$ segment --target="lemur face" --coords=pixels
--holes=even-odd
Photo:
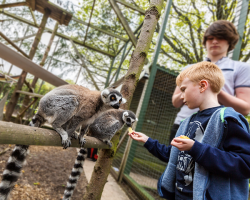
[[[103,102],[106,104],[111,106],[116,109],[119,109],[120,105],[126,103],[126,99],[122,98],[122,96],[117,90],[111,89],[106,89],[104,90],[103,90],[101,94]]]
[[[138,120],[135,115],[132,111],[126,110],[128,111],[124,111],[123,114],[122,118],[124,122],[125,122],[128,127],[132,127],[132,125],[135,121],[139,121]]]

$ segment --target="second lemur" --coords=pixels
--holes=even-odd
[[[124,125],[125,123],[128,127],[132,127],[132,125],[137,119],[135,115],[132,111],[119,109],[120,110],[116,110],[112,109],[114,110],[108,110],[103,113],[97,118],[95,120],[92,124],[91,123],[85,132],[88,136],[94,137],[100,140],[105,143],[111,147],[112,147],[112,143],[110,141],[117,131],[121,129]],[[83,164],[85,159],[84,156],[87,152],[82,148],[79,152],[73,168],[70,176],[68,180],[66,188],[64,194],[63,200],[70,200],[72,196],[78,180],[83,169]]]

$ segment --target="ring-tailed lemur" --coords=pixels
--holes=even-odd
[[[60,136],[62,140],[62,144],[65,149],[70,146],[71,142],[70,139],[78,137],[75,131],[79,126],[86,127],[90,124],[103,112],[112,108],[118,109],[121,104],[127,102],[118,91],[114,89],[104,89],[102,92],[98,91],[92,91],[82,86],[74,85],[65,85],[54,89],[41,98],[37,114],[36,113],[29,125],[35,127],[39,127],[47,121],[48,121]],[[20,175],[21,170],[24,164],[29,146],[25,145],[16,145],[7,163],[6,168],[3,173],[2,181],[0,184],[0,200],[7,200],[11,190]],[[84,144],[85,140],[80,140],[80,144]]]
[[[120,110],[110,110],[106,111],[99,116],[93,123],[89,125],[85,132],[88,136],[91,136],[97,138],[112,147],[112,143],[110,141],[117,131],[121,129],[125,123],[128,127],[131,127],[132,125],[137,119],[135,115],[132,111],[119,109]],[[63,200],[70,200],[72,196],[78,180],[83,169],[83,164],[85,159],[84,156],[87,152],[82,148],[79,152],[70,176],[68,180],[66,188],[64,192],[64,195]]]

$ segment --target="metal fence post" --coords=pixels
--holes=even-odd
[[[240,53],[241,49],[243,33],[244,33],[245,24],[247,19],[247,15],[249,4],[249,0],[241,0],[241,4],[238,6],[237,7],[238,9],[236,10],[240,10],[240,14],[237,16],[236,17],[235,22],[236,20],[235,25],[238,31],[239,35],[239,40],[235,48],[231,53],[234,55],[231,55],[233,60],[239,60]],[[230,55],[229,56],[230,58]]]

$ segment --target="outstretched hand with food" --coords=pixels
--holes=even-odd
[[[137,141],[144,143],[146,143],[149,137],[146,135],[142,133],[133,131],[132,128],[129,128],[128,132],[129,130],[128,134],[131,138]]]
[[[171,141],[171,145],[176,147],[177,148],[181,151],[187,151],[191,150],[192,146],[193,146],[195,141],[187,137],[187,136],[182,135],[180,136],[175,138]]]

